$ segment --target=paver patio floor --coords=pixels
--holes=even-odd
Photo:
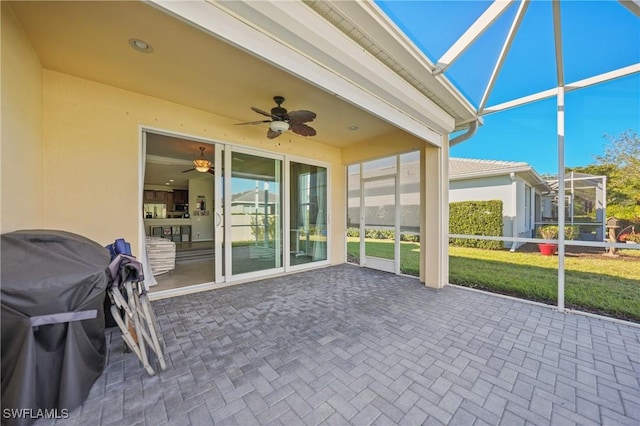
[[[563,314],[545,307],[449,286],[442,290],[427,289],[416,280],[349,265],[343,265],[153,302],[167,347],[168,369],[154,377],[148,376],[133,354],[125,352],[118,329],[108,330],[109,351],[108,364],[82,407],[60,424],[169,425],[227,424],[232,425],[401,424],[502,425],[640,424],[640,327],[574,314]]]

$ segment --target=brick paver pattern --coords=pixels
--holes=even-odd
[[[449,286],[441,290],[426,289],[418,280],[348,265],[342,265],[152,302],[167,346],[168,369],[150,378],[133,354],[125,351],[118,328],[107,331],[109,350],[107,366],[84,404],[59,424],[102,425],[372,425],[549,425],[640,425],[640,327],[603,319],[555,311],[551,308]]]

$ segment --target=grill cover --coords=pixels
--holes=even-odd
[[[1,236],[1,387],[2,423],[17,425],[32,423],[33,418],[12,419],[4,418],[5,409],[32,409],[33,413],[45,409],[72,410],[84,402],[94,382],[102,374],[106,359],[105,320],[103,304],[109,279],[107,273],[110,256],[104,247],[82,236],[62,231],[40,230],[10,232]]]

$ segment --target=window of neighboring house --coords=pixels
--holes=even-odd
[[[525,220],[525,230],[530,230],[532,225],[531,220],[531,187],[525,185],[525,191],[524,210]]]

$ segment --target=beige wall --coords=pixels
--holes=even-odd
[[[44,127],[46,176],[45,195],[46,212],[45,223],[47,227],[67,230],[84,235],[104,245],[119,237],[129,240],[137,254],[139,204],[138,183],[138,169],[140,161],[140,126],[148,127],[252,147],[279,153],[295,155],[333,163],[332,190],[336,200],[344,200],[344,170],[342,166],[340,150],[306,139],[299,144],[300,139],[292,136],[291,141],[265,140],[263,129],[255,127],[238,127],[230,120],[202,111],[48,70],[44,70]],[[334,223],[332,263],[340,263],[344,261],[343,220]],[[344,217],[344,204],[336,201],[333,205],[332,217]]]
[[[0,165],[1,193],[0,234],[20,229],[35,229],[44,227],[44,209],[43,188],[44,172],[42,126],[42,68],[38,58],[21,28],[17,24],[12,11],[6,2],[1,2],[1,124]]]
[[[400,153],[419,150],[426,145],[424,141],[399,130],[397,132],[391,133],[377,139],[367,141],[347,147],[343,149],[342,156],[344,164],[352,164],[373,159],[381,158]],[[434,143],[439,143],[439,141],[434,141]]]

